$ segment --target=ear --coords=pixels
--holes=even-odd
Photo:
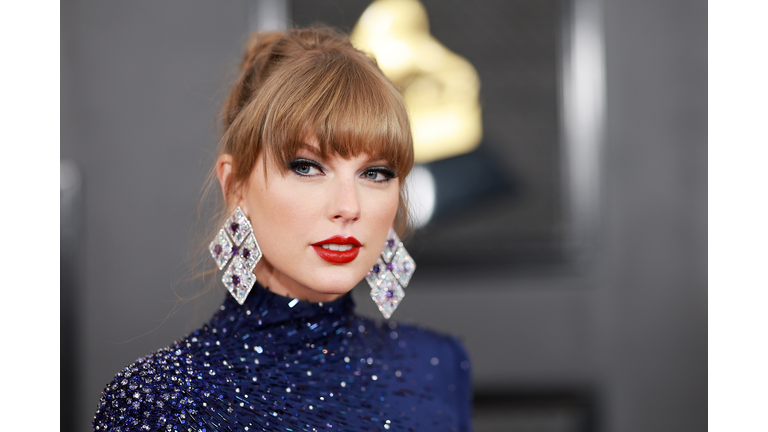
[[[217,160],[216,165],[216,174],[221,187],[222,193],[228,209],[241,205],[242,198],[239,191],[230,190],[232,177],[233,159],[230,154],[221,154]],[[231,192],[231,196],[227,194]]]

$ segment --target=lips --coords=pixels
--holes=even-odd
[[[326,261],[335,264],[342,264],[352,262],[358,255],[362,245],[355,237],[344,237],[337,235],[311,245],[319,256]]]

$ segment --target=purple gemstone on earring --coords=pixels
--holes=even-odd
[[[223,269],[226,264],[231,257],[232,244],[224,230],[220,230],[219,232],[209,245],[208,249],[217,266],[220,270]]]
[[[238,254],[239,252],[239,247],[233,245],[231,253],[233,256]]]
[[[373,272],[375,273],[379,273],[380,271],[379,265],[374,265],[372,269]]]
[[[381,254],[382,258],[385,263],[389,263],[392,259],[396,251],[401,245],[400,239],[397,236],[394,230],[390,229],[384,244],[384,247]]]
[[[221,279],[226,288],[239,304],[243,303],[249,292],[256,281],[255,275],[249,271],[252,269],[247,266],[246,262],[241,255],[237,255],[232,259],[230,264]]]
[[[394,266],[393,268],[393,265],[390,263],[386,265],[386,268],[389,270],[393,270]]]
[[[261,252],[257,243],[252,233],[248,229],[248,235],[240,246],[238,255],[243,258],[244,265],[247,270],[250,271],[255,267],[261,258]],[[244,229],[246,225],[242,225]]]
[[[237,222],[233,222],[230,226],[231,231],[234,233],[236,233],[237,232],[239,228],[239,224]]]
[[[384,271],[382,276],[378,278],[374,283],[368,282],[372,285],[370,294],[372,298],[385,318],[388,319],[396,308],[404,296],[404,292],[393,275],[389,271]]]
[[[394,268],[392,272],[402,287],[407,287],[412,276],[415,270],[416,266],[413,260],[404,248],[399,248],[392,261]]]

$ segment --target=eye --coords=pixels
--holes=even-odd
[[[295,169],[297,173],[304,175],[308,175],[312,174],[312,170],[316,170],[316,168],[308,164],[304,164],[297,166]]]
[[[370,168],[364,171],[361,175],[364,179],[376,182],[387,182],[395,177],[395,173],[391,170],[387,168],[383,167],[377,167],[373,168]]]
[[[296,159],[289,164],[289,168],[295,173],[300,176],[309,176],[309,177],[318,175],[323,174],[322,166],[318,163],[314,161],[307,159]]]

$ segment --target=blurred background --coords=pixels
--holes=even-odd
[[[393,319],[413,321],[460,337],[473,361],[476,431],[697,431],[706,429],[707,317],[707,161],[707,3],[693,0],[487,0],[479,1],[429,0],[400,2],[345,0],[242,0],[217,4],[202,1],[106,2],[75,0],[61,4],[61,430],[88,430],[102,389],[123,366],[168,344],[205,322],[225,297],[222,289],[180,304],[176,294],[189,297],[199,290],[199,282],[189,283],[191,251],[201,246],[200,195],[214,156],[219,130],[216,117],[250,31],[324,22],[353,33],[353,42],[376,54],[384,71],[403,88],[415,126],[418,167],[409,187],[417,200],[417,229],[406,245],[419,266]],[[364,285],[354,291],[360,314],[378,315]],[[377,33],[379,19],[398,32]],[[414,53],[410,62],[390,53]]]

